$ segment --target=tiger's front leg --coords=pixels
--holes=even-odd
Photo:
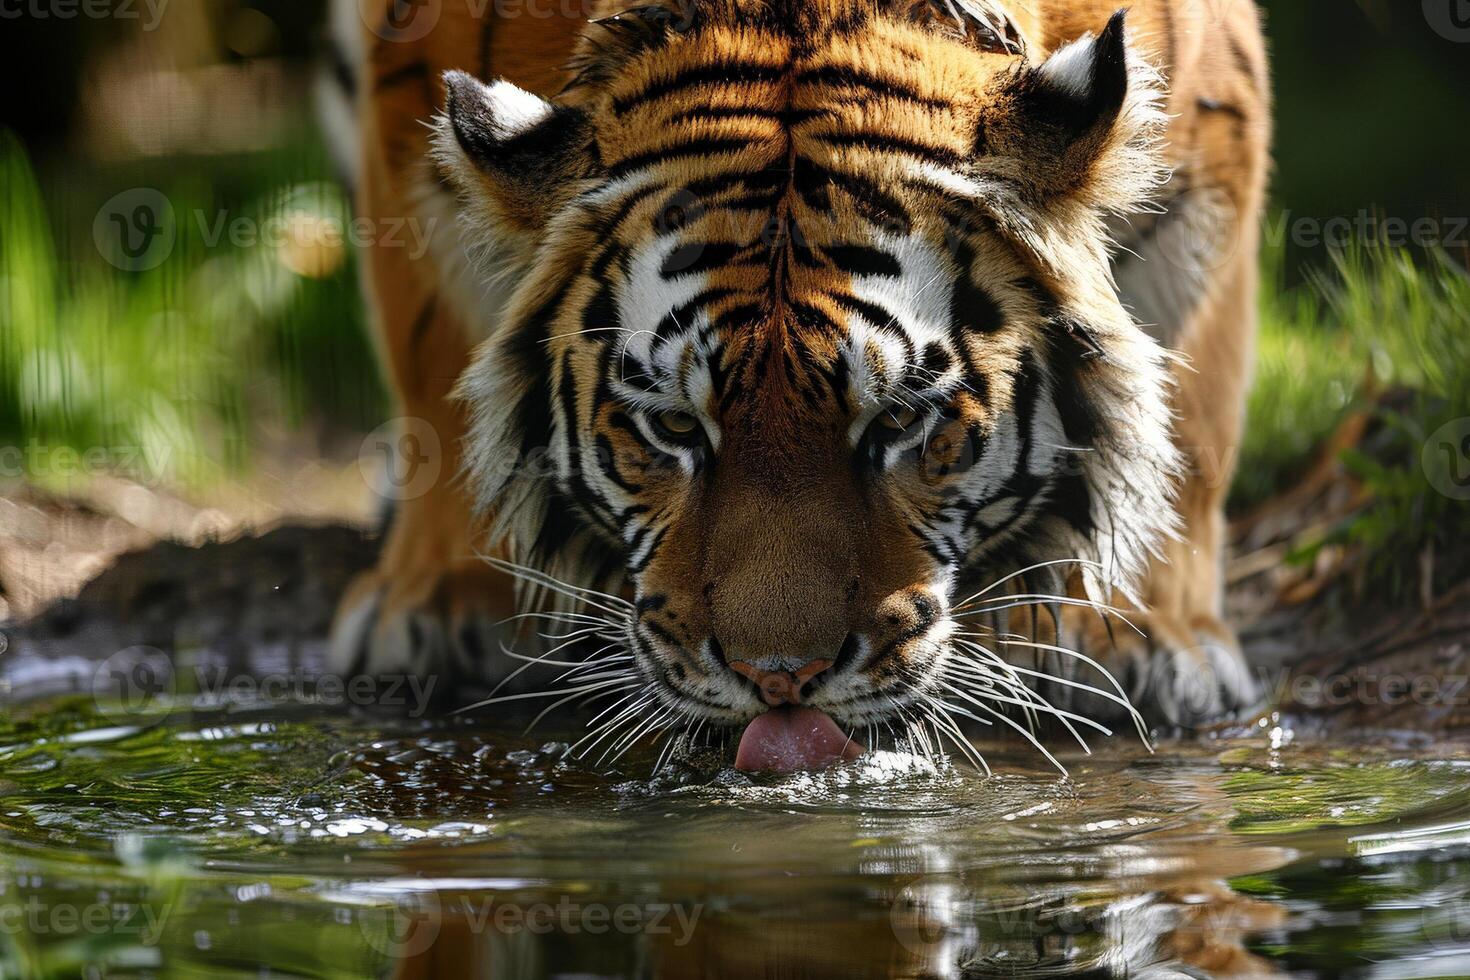
[[[1231,251],[1218,269],[1203,306],[1175,342],[1185,361],[1175,369],[1175,441],[1186,461],[1177,496],[1178,536],[1163,543],[1161,555],[1151,562],[1143,588],[1144,608],[1128,607],[1108,616],[1078,605],[1062,610],[1063,644],[1105,664],[1149,722],[1186,729],[1235,717],[1259,705],[1261,689],[1225,616],[1226,504],[1242,440],[1257,318],[1256,309],[1258,252],[1253,228],[1242,226],[1230,239]],[[1072,691],[1068,699],[1095,714],[1117,716],[1116,706]]]
[[[477,555],[472,505],[459,469],[465,425],[461,406],[447,397],[468,356],[467,334],[452,312],[411,268],[411,259],[388,248],[370,249],[371,280],[386,362],[397,397],[397,418],[369,439],[363,454],[379,470],[377,490],[393,508],[391,523],[376,567],[361,575],[341,599],[330,647],[332,672],[345,676],[412,676],[436,680],[438,697],[448,696],[448,685],[462,679],[488,679],[493,666],[505,660],[497,655],[499,624],[515,613],[511,581]]]
[[[466,410],[449,396],[469,360],[473,338],[446,292],[433,250],[424,247],[431,235],[457,236],[452,220],[422,206],[427,132],[416,120],[430,116],[443,95],[430,67],[410,72],[388,59],[412,59],[415,52],[381,41],[381,54],[370,60],[386,78],[362,114],[361,172],[357,216],[379,232],[364,251],[366,296],[374,320],[385,379],[394,394],[396,417],[365,443],[363,455],[378,472],[376,489],[393,511],[377,566],[359,577],[341,598],[329,647],[330,671],[341,676],[414,676],[435,682],[435,696],[453,701],[452,686],[462,679],[490,680],[510,662],[497,654],[501,624],[514,613],[513,587],[507,576],[489,567],[478,553],[472,502],[460,469]]]

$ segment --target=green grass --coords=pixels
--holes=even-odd
[[[1445,426],[1470,419],[1470,278],[1454,260],[1440,252],[1417,258],[1404,251],[1358,247],[1337,255],[1304,286],[1290,292],[1279,287],[1265,289],[1257,379],[1249,407],[1250,422],[1233,504],[1241,511],[1288,487],[1309,466],[1330,435],[1354,409],[1369,409],[1372,421],[1365,443],[1343,455],[1344,466],[1369,492],[1367,505],[1295,556],[1305,562],[1325,545],[1344,545],[1358,550],[1366,559],[1365,588],[1396,600],[1428,585],[1436,592],[1470,576],[1470,560],[1462,544],[1470,534],[1470,503],[1446,492],[1470,465],[1459,445],[1433,436]],[[1433,583],[1422,582],[1421,559],[1433,555]]]
[[[1254,386],[1250,397],[1248,419],[1230,506],[1239,513],[1256,507],[1301,477],[1314,461],[1317,450],[1353,407],[1365,375],[1367,359],[1346,330],[1328,322],[1325,299],[1318,288],[1285,288],[1282,255],[1278,252],[1267,256],[1264,269]]]
[[[109,464],[143,480],[198,485],[240,473],[250,462],[251,448],[263,432],[290,432],[317,421],[358,429],[383,414],[383,398],[364,331],[352,258],[325,279],[300,275],[287,267],[274,243],[213,237],[219,216],[258,223],[292,212],[340,219],[348,207],[319,156],[262,155],[224,165],[183,160],[172,166],[153,162],[150,173],[177,175],[153,186],[171,203],[178,241],[163,263],[145,272],[114,268],[93,241],[92,226],[99,209],[118,189],[137,186],[138,175],[119,172],[88,182],[67,180],[45,194],[23,149],[14,138],[0,131],[0,431],[0,468],[9,471],[21,460],[33,480],[65,484],[83,469]]]

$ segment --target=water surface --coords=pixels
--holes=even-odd
[[[651,777],[656,751],[636,749],[608,771],[562,755],[577,731],[483,719],[408,720],[307,704],[156,699],[145,709],[72,694],[12,707],[0,722],[0,976],[313,977],[421,976],[552,977],[1310,976],[1423,977],[1470,976],[1470,752],[1458,746],[1315,741],[1274,720],[1221,738],[1164,744],[1156,755],[1122,738],[1096,756],[1065,755],[1066,779],[1021,744],[982,745],[994,776],[885,753],[821,775],[752,779],[726,768],[717,753],[678,760]]]

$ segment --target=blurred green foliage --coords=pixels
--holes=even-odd
[[[1243,511],[1291,485],[1311,465],[1330,436],[1355,409],[1371,413],[1365,442],[1342,455],[1345,469],[1364,486],[1368,504],[1293,557],[1309,561],[1321,547],[1340,544],[1361,548],[1368,561],[1366,581],[1373,588],[1397,599],[1424,585],[1420,559],[1432,555],[1435,591],[1470,574],[1463,543],[1470,535],[1465,439],[1470,438],[1470,277],[1456,261],[1439,251],[1421,259],[1399,249],[1356,245],[1331,256],[1331,264],[1298,287],[1269,286],[1263,291],[1257,379],[1249,404],[1249,422],[1232,504]]]
[[[349,207],[319,155],[311,168],[267,154],[244,162],[236,184],[227,165],[204,179],[197,170],[170,179],[168,167],[155,167],[153,181],[172,208],[176,243],[156,269],[122,271],[105,262],[88,225],[54,221],[23,147],[9,133],[0,135],[0,315],[6,327],[0,339],[0,442],[13,456],[18,448],[32,477],[44,482],[76,470],[56,457],[58,447],[125,466],[139,479],[200,482],[228,475],[248,462],[252,444],[264,434],[286,434],[304,426],[370,428],[384,412],[384,397],[362,326],[361,300],[351,251],[333,274],[319,279],[293,271],[269,230],[293,215],[342,223]],[[94,216],[105,192],[71,185],[65,197]],[[252,234],[234,239],[219,223],[245,217]]]
[[[1374,409],[1376,428],[1364,445],[1346,452],[1343,463],[1371,495],[1368,507],[1331,531],[1324,544],[1341,543],[1361,547],[1368,560],[1368,580],[1396,599],[1419,587],[1428,586],[1436,593],[1470,575],[1470,558],[1463,545],[1470,537],[1470,480],[1462,470],[1470,465],[1470,291],[1470,276],[1449,258],[1437,254],[1426,268],[1404,252],[1352,249],[1336,257],[1335,274],[1323,289],[1333,318],[1345,326],[1358,346],[1372,357],[1376,375],[1393,394]],[[1420,559],[1433,558],[1432,582],[1424,582]]]
[[[1446,12],[1461,0],[1261,0],[1272,61],[1275,101],[1273,204],[1276,209],[1321,219],[1367,212],[1411,221],[1424,216],[1442,218],[1470,216],[1470,125],[1465,125],[1470,89],[1470,38],[1463,30],[1448,37],[1437,32],[1429,17],[1436,2]],[[1284,267],[1291,284],[1329,260],[1320,247],[1289,243]],[[1222,5],[1239,0],[1204,0],[1206,4]],[[1464,260],[1464,243],[1453,246]]]

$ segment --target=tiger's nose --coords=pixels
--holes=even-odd
[[[730,661],[729,666],[735,671],[750,680],[758,687],[765,702],[772,707],[788,704],[796,705],[801,703],[801,691],[809,681],[834,666],[834,660],[816,659],[810,661],[795,671],[777,670],[766,670],[754,664],[738,660]]]

